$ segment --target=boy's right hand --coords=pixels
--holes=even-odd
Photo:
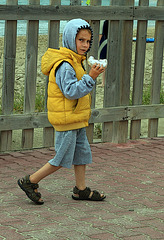
[[[105,71],[105,69],[102,64],[100,67],[100,64],[96,64],[96,62],[93,66],[92,64],[91,70],[89,72],[89,76],[92,77],[93,80],[95,80],[101,73]]]

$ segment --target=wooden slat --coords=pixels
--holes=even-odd
[[[118,74],[117,76],[118,70],[119,54],[117,54],[119,46],[119,21],[115,21],[111,20],[108,25],[108,35],[107,48],[107,52],[108,66],[105,75],[104,98],[103,106],[105,107],[118,106],[119,102],[119,83]],[[112,141],[113,129],[113,122],[107,122],[102,125],[102,141],[105,142],[110,142]],[[113,5],[119,5],[120,1],[118,0],[113,0],[111,3],[113,7]]]
[[[59,35],[60,25],[60,21],[56,20],[51,20],[49,21],[48,30],[48,48],[58,48],[59,46]],[[50,78],[46,77],[46,81],[45,98],[45,111],[47,111],[47,95],[48,79]],[[51,0],[50,3],[52,7],[55,3],[59,5],[61,4],[61,0]],[[46,49],[45,50],[46,52]]]
[[[120,7],[122,8],[115,7],[111,8],[106,6],[101,6],[101,8],[98,6],[79,6],[66,6],[60,5],[54,6],[37,6],[19,5],[19,7],[11,7],[3,5],[0,5],[0,20],[2,19],[17,20],[15,19],[22,20],[69,20],[73,18],[78,18],[80,17],[84,19],[101,20],[108,19],[110,14],[112,20],[116,20],[117,19],[122,20],[126,19],[131,20],[133,17],[133,9],[128,7]]]
[[[98,55],[99,39],[99,33],[100,21],[96,20],[95,21],[91,21],[91,24],[90,22],[93,32],[93,40],[92,47],[89,54],[90,56],[94,56],[95,59],[98,59]],[[89,143],[93,143],[94,128],[94,124],[89,124],[89,125],[86,130],[87,135]],[[91,107],[94,108],[95,108],[96,96],[96,84],[95,84],[91,93],[92,97],[92,102]],[[91,6],[101,6],[101,0],[91,0]]]
[[[164,116],[164,104],[155,104],[151,105],[147,105],[133,106],[132,107],[130,106],[128,107],[127,118],[130,120],[137,119],[135,120],[139,119],[143,119],[156,118],[163,118]]]
[[[138,21],[137,28],[137,37],[136,48],[135,57],[134,74],[133,87],[132,104],[135,105],[139,104],[140,106],[142,103],[143,89],[144,75],[145,63],[146,43],[147,25],[147,21]],[[138,139],[140,138],[141,122],[140,120],[135,120],[137,121],[131,121],[130,136],[131,139]],[[148,6],[149,4],[149,0],[140,0],[139,3],[140,6],[144,6],[144,5]]]
[[[151,104],[156,104],[160,103],[160,94],[161,84],[162,70],[163,58],[164,38],[164,21],[158,21],[156,22],[155,31],[155,35],[154,50],[153,57],[152,76],[151,96]],[[148,137],[157,137],[158,133],[158,118],[154,118],[149,120],[148,129]],[[160,6],[164,6],[164,0],[158,0],[157,5]]]
[[[50,20],[49,22],[49,26],[48,43],[48,47],[51,48],[58,48],[59,46],[59,35],[60,25],[60,21],[56,20]],[[53,146],[54,144],[54,128],[52,127],[45,127],[43,130],[43,145],[44,147]],[[49,77],[47,75],[46,80],[45,97],[45,111],[47,111],[47,93]],[[51,0],[50,3],[51,7],[52,6],[56,4],[59,5],[61,4],[61,0]]]
[[[77,18],[80,17],[84,19],[101,20],[108,20],[110,15],[110,20],[164,20],[164,7],[144,7],[114,6],[81,6],[80,8],[77,6],[58,6],[60,5],[52,6],[30,6],[26,5],[12,6],[0,5],[0,20],[69,20],[73,18]]]
[[[150,7],[146,6],[134,7],[134,10],[133,15],[134,13],[133,19],[136,20],[164,20],[164,8],[162,4],[161,7]]]
[[[92,109],[92,112],[91,117],[89,122],[91,123],[95,123],[115,121],[137,120],[139,119],[160,118],[164,118],[164,104],[155,104],[153,105],[147,105],[125,106],[113,107],[98,109]],[[35,128],[51,127],[51,125],[48,120],[46,111],[45,113],[17,114],[4,115],[0,115],[0,131],[3,130],[7,131],[8,130],[28,129]]]
[[[127,111],[127,119],[129,120],[133,120],[154,118],[163,118],[164,116],[164,104],[155,104],[151,105],[142,105],[132,106],[128,106]]]
[[[49,32],[48,47],[51,48],[58,48],[59,46],[59,37],[60,21],[58,20],[50,20],[49,23]],[[55,4],[59,6],[61,5],[61,0],[50,0],[50,4],[52,8]]]
[[[10,114],[13,112],[14,100],[14,91],[15,73],[15,69],[16,49],[16,44],[17,24],[17,20],[13,21],[7,20],[5,24],[5,28],[4,47],[4,63],[2,91],[2,113],[5,114]],[[0,151],[2,151],[11,150],[12,146],[12,131],[8,130],[10,131],[2,131],[0,135]],[[14,4],[18,4],[18,0],[7,0],[7,4],[9,5]]]
[[[38,46],[38,39],[39,21],[34,21],[30,20],[29,22],[28,20],[27,30],[27,34],[26,53],[26,57],[25,78],[25,86],[24,107],[24,113],[28,113],[36,111],[35,110],[35,105],[36,87],[37,67]],[[22,148],[24,149],[28,149],[33,147],[34,129],[30,129],[26,130],[26,129],[22,131]],[[40,0],[29,0],[29,4],[40,4]]]
[[[131,68],[132,48],[133,27],[133,21],[121,21],[120,24],[120,32],[119,43],[120,47],[119,48],[119,62],[118,60],[119,69],[118,73],[120,92],[118,96],[119,100],[118,99],[119,103],[120,106],[124,106],[129,105],[130,88]],[[125,142],[127,141],[128,131],[128,121],[124,121],[126,122],[115,122],[113,128],[113,135],[112,142],[118,143]],[[134,0],[126,0],[126,1],[119,3],[121,4],[129,6],[133,6],[134,4]]]
[[[5,115],[1,115],[0,118],[0,130],[2,129],[7,130],[11,130],[26,129],[35,128],[50,127],[51,125],[48,120],[47,115],[47,113],[38,113],[40,114],[35,113],[31,114],[30,113],[28,114],[23,114]]]
[[[126,120],[127,118],[127,108],[123,107],[110,107],[108,108],[96,109],[92,110],[91,119],[90,117],[90,122],[95,123],[101,123],[113,121]]]

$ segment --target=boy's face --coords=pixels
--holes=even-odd
[[[84,55],[89,48],[90,47],[91,35],[90,31],[86,29],[81,29],[76,36],[75,42],[76,40],[76,45],[77,53],[81,55]]]

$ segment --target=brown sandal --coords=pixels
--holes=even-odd
[[[31,183],[30,178],[29,180],[30,175],[27,175],[23,178],[18,180],[18,184],[20,188],[24,191],[30,200],[31,200],[37,204],[41,204],[40,205],[44,204],[44,201],[39,201],[41,197],[41,194],[40,193],[35,191],[38,187],[39,189],[39,185],[35,183]]]

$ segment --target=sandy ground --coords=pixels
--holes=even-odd
[[[26,37],[21,36],[17,38],[16,62],[15,77],[15,94],[16,96],[21,95],[23,96],[24,92],[24,87],[25,65],[26,42]],[[44,53],[47,49],[47,45],[48,40],[47,36],[39,36],[38,51],[38,58],[37,81],[37,91],[39,91],[44,90],[45,86],[45,77],[41,72],[41,58]],[[154,44],[152,43],[147,43],[146,55],[145,70],[145,74],[144,85],[147,85],[151,82],[152,66],[153,50]],[[99,108],[103,106],[103,98],[104,94],[103,93],[104,89],[101,85],[101,77],[99,77],[97,81],[96,92],[96,108]],[[3,62],[4,42],[4,38],[0,38],[0,103],[1,105],[2,87]],[[19,145],[19,140],[21,139],[21,135],[20,131],[14,131],[13,135],[13,139],[14,145]],[[142,127],[141,136],[143,136],[147,135],[147,120],[142,120]],[[159,135],[164,135],[164,120],[160,118],[159,125]],[[133,52],[131,77],[133,80],[135,49],[136,44],[134,41],[133,44]],[[43,131],[37,129],[35,130],[36,134],[36,144],[34,143],[35,147],[38,143],[38,134],[41,135]],[[154,29],[148,29],[148,37],[154,37]],[[164,71],[163,69],[162,78],[162,85],[164,88]],[[134,31],[134,35],[135,37],[135,33]],[[35,143],[35,138],[34,141]]]

